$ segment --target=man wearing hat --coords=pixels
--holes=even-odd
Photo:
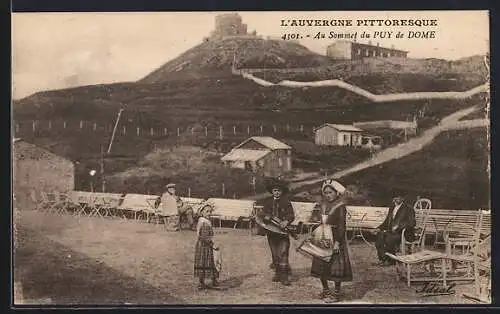
[[[389,253],[394,254],[401,242],[402,230],[406,228],[405,235],[405,239],[409,241],[414,241],[414,228],[416,224],[414,209],[408,206],[402,196],[397,196],[392,199],[392,204],[389,208],[388,213],[383,223],[379,226],[375,246],[376,244],[377,253],[379,261],[376,265],[383,266],[388,266],[394,264],[384,253]]]
[[[178,220],[174,228],[175,232],[181,230],[181,222],[184,217],[187,221],[190,229],[194,229],[194,214],[192,208],[189,206],[185,206],[181,198],[176,195],[176,186],[174,183],[170,183],[165,186],[166,192],[162,195],[161,200],[160,206],[163,216],[171,216],[178,215]]]
[[[272,178],[274,179],[269,179],[266,185],[267,190],[272,194],[272,198],[266,200],[263,205],[260,215],[264,221],[268,221],[276,217],[281,223],[281,228],[284,229],[295,220],[294,211],[292,205],[286,194],[288,190],[287,184],[282,180]],[[271,267],[274,269],[275,273],[272,279],[273,282],[280,282],[285,285],[290,285],[290,281],[289,277],[291,272],[289,261],[290,235],[277,233],[266,229],[266,232],[272,257],[272,263]]]

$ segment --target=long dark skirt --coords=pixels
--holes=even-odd
[[[215,267],[214,257],[213,253],[212,244],[199,240],[196,242],[195,251],[194,272],[194,276],[200,278],[209,278],[218,277],[218,273]]]
[[[311,271],[311,276],[318,278],[323,278],[332,281],[338,281],[343,282],[352,281],[353,276],[352,271],[346,240],[344,239],[340,244],[340,249],[338,254],[334,254],[332,258],[328,263],[318,258],[314,258],[312,262]]]

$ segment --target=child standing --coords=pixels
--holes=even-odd
[[[198,214],[197,233],[197,240],[195,248],[194,276],[199,278],[199,289],[201,290],[209,288],[205,283],[206,278],[212,278],[212,287],[218,287],[219,285],[218,281],[219,273],[218,268],[214,259],[214,243],[213,238],[214,234],[212,224],[208,218],[211,214],[213,210],[212,206],[207,204],[201,208]]]

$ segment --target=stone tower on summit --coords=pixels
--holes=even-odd
[[[215,28],[212,32],[210,36],[213,39],[220,39],[227,36],[232,36],[247,35],[247,25],[243,23],[241,16],[237,13],[227,13],[225,14],[220,14],[215,17]]]

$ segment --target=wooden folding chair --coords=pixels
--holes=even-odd
[[[429,282],[442,281],[444,286],[446,283],[446,267],[444,267],[445,260],[443,258],[446,254],[439,252],[423,250],[412,254],[402,255],[395,255],[387,252],[386,255],[396,262],[396,274],[398,280],[405,279],[408,287],[410,287],[412,282]],[[442,270],[441,274],[436,273],[436,265],[441,265]]]
[[[406,234],[407,230],[403,229],[402,231],[400,247],[400,252],[402,255],[411,254],[424,249],[426,239],[425,234],[431,208],[431,204],[430,200],[426,199],[418,199],[415,205],[416,219],[416,225],[414,229],[415,233],[415,241],[406,241]],[[406,250],[409,248],[409,251]]]
[[[491,304],[491,236],[489,235],[484,239],[480,239],[480,235],[476,238],[476,242],[474,246],[470,251],[473,252],[474,260],[474,291],[471,293],[464,293],[462,297],[481,303]]]
[[[444,235],[446,251],[447,255],[461,255],[469,257],[469,256],[474,255],[471,251],[472,247],[478,247],[481,242],[481,235],[483,215],[481,210],[479,210],[475,226],[471,226],[470,224],[460,223],[450,223],[445,230]],[[467,257],[464,261],[458,259],[451,261],[451,269],[456,272],[460,268],[465,270],[467,274],[472,274],[473,270],[473,266],[470,260]],[[457,248],[461,248],[461,252],[457,252]]]
[[[29,197],[32,209],[39,211],[43,210],[43,201],[41,197],[37,195],[37,191],[36,190],[30,189],[29,192]]]
[[[84,216],[90,216],[93,210],[93,199],[90,194],[91,193],[84,193],[86,194],[82,194],[78,195],[77,203],[79,207],[77,209],[74,214],[79,217]]]
[[[59,214],[68,214],[72,212],[72,209],[75,205],[71,202],[71,200],[68,194],[64,192],[59,192],[61,193],[55,193],[55,196],[57,200],[56,208]]]
[[[59,201],[55,193],[51,193],[43,191],[41,191],[42,205],[41,205],[46,215],[55,214],[57,214],[59,211],[57,207],[59,205]]]

